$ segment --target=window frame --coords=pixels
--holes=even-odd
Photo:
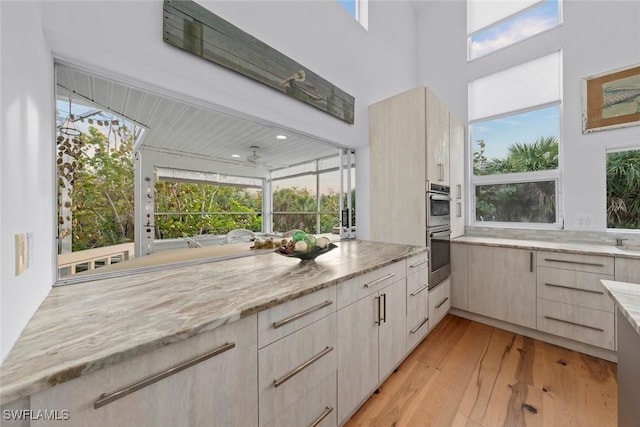
[[[561,100],[500,114],[471,121],[467,124],[467,136],[468,158],[467,167],[469,179],[468,204],[469,225],[475,227],[512,228],[535,229],[560,229],[564,227],[562,197],[562,168],[563,146],[562,142],[563,126],[563,104]],[[472,128],[474,124],[511,116],[527,112],[550,107],[555,105],[559,107],[558,163],[558,169],[488,175],[473,175],[473,141]],[[556,187],[555,196],[555,221],[551,223],[480,221],[476,220],[476,186],[481,185],[489,185],[512,184],[534,182],[541,182],[543,181],[554,181]]]
[[[499,20],[491,23],[472,32],[467,32],[467,45],[466,49],[467,55],[467,63],[470,63],[479,59],[484,58],[495,53],[514,46],[558,28],[562,26],[564,22],[563,11],[563,0],[555,0],[558,2],[557,19],[557,24],[542,31],[493,50],[474,57],[472,57],[472,51],[473,37],[493,28],[521,15],[541,7],[549,0],[542,0],[536,3],[518,11]],[[467,5],[467,20],[469,14]]]

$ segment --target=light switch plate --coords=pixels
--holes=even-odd
[[[27,266],[27,250],[26,233],[20,233],[15,235],[15,275],[17,276],[23,273]]]

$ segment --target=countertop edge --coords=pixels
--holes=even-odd
[[[619,249],[614,246],[603,245],[588,243],[571,243],[513,239],[476,236],[462,236],[451,240],[452,243],[489,246],[533,250],[540,250],[552,252],[562,252],[586,255],[608,256],[620,258],[640,259],[640,252],[629,252]],[[548,247],[548,245],[553,245],[556,247]],[[580,248],[575,247],[580,245]]]
[[[601,280],[602,283],[607,293],[613,300],[616,306],[640,336],[640,284],[625,282],[606,280]]]

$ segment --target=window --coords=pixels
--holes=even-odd
[[[326,233],[338,233],[341,219],[340,202],[340,173],[339,166],[340,156],[323,159],[294,167],[272,172],[273,222],[273,231],[280,233],[293,229],[299,229],[309,233],[317,234]],[[350,170],[351,176],[351,189],[348,189],[345,181],[344,194],[352,194],[352,214],[355,209],[355,170],[352,166]],[[343,200],[345,209],[347,202]]]
[[[262,205],[262,189],[205,183],[158,181],[155,185],[155,218],[156,240],[200,236],[216,236],[223,235],[234,229],[246,229],[258,232],[262,229],[261,211]]]
[[[474,197],[472,224],[522,224],[558,226],[560,219],[558,198],[559,188],[559,153],[561,120],[560,87],[560,52],[500,72],[469,83],[470,146],[471,160],[471,186]]]
[[[607,153],[606,167],[607,185],[607,227],[614,229],[640,229],[640,148],[636,149],[612,152]]]
[[[366,29],[368,28],[368,0],[337,0],[340,5],[357,21]]]
[[[133,253],[134,225],[134,172],[133,145],[142,130],[123,118],[84,102],[60,98],[56,99],[57,120],[57,167],[58,277],[67,276],[113,263],[124,261]]]
[[[470,0],[467,2],[468,8],[468,59],[472,60],[531,37],[558,26],[561,22],[560,0],[518,0],[509,2],[490,0]]]

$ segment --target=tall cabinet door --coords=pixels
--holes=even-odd
[[[532,328],[536,328],[536,252],[527,250],[473,245],[468,246],[468,260],[469,264],[468,277],[468,301],[469,311],[497,319]]]
[[[427,155],[426,159],[427,171],[427,179],[432,183],[443,185],[449,185],[449,111],[445,105],[428,88],[426,91],[426,135]]]
[[[369,106],[370,125],[370,168],[372,172],[370,178],[370,236],[371,240],[422,246],[426,245],[426,237],[423,231],[426,225],[424,187],[425,173],[425,88],[421,87],[405,92]]]
[[[450,138],[450,156],[449,160],[450,164],[450,187],[452,200],[451,203],[451,238],[459,237],[464,234],[464,208],[465,210],[464,195],[465,191],[464,184],[464,126],[460,120],[452,114],[449,115]]]
[[[364,298],[338,311],[338,413],[338,423],[342,424],[351,413],[352,409],[357,407],[360,403],[374,391],[378,383],[378,367],[379,363],[378,350],[378,304],[377,293]]]
[[[390,373],[398,364],[405,354],[406,340],[406,280],[403,278],[386,287],[379,292],[379,298],[382,298],[382,311],[379,332],[379,379],[380,381]]]

